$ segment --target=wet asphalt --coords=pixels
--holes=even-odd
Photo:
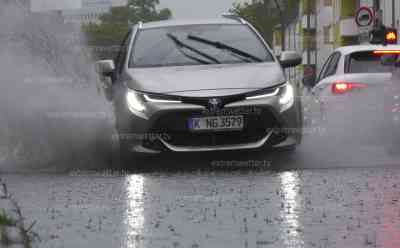
[[[116,170],[111,170],[104,166],[100,169],[74,169],[60,173],[46,173],[4,174],[3,179],[20,205],[28,223],[36,221],[34,228],[41,240],[34,242],[34,247],[156,247],[208,247],[322,247],[373,247],[396,248],[400,245],[400,157],[388,156],[380,145],[365,144],[359,145],[327,139],[324,134],[306,136],[303,145],[293,154],[285,152],[240,152],[201,154],[173,155],[139,161],[144,169],[135,171],[129,163]]]

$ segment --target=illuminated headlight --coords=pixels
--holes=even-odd
[[[128,90],[126,94],[126,99],[128,107],[130,111],[136,114],[140,113],[144,113],[144,112],[146,108],[144,104],[143,97],[138,93],[132,90]]]
[[[181,103],[181,101],[179,100],[174,100],[166,99],[159,97],[152,96],[145,94],[144,93],[144,98],[147,102],[160,103]]]
[[[294,101],[294,91],[293,86],[289,83],[285,84],[281,89],[281,93],[282,92],[280,96],[279,102],[282,106],[283,105],[289,104],[289,103]]]
[[[132,90],[128,89],[127,93],[126,94],[126,100],[129,110],[133,113],[143,118],[147,119],[147,116],[145,114],[148,102],[149,103],[160,104],[160,103],[164,104],[171,103],[181,103],[181,101],[175,97],[170,96],[152,95],[146,93],[142,93]]]
[[[280,90],[280,88],[276,88],[276,89],[270,92],[257,94],[257,95],[246,97],[246,100],[255,100],[260,99],[267,98],[275,96],[277,96]]]
[[[281,112],[283,112],[287,110],[293,106],[294,102],[294,90],[293,86],[289,83],[288,83],[281,87],[281,92],[279,100],[279,102],[282,107],[281,108]]]
[[[288,82],[283,85],[276,88],[265,91],[258,94],[253,95],[246,97],[246,100],[254,100],[267,98],[274,97],[279,97],[279,103],[281,107],[281,112],[283,112],[292,107],[294,103],[294,89],[292,85]]]

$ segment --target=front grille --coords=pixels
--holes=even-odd
[[[191,132],[188,127],[187,122],[189,118],[198,117],[204,117],[211,116],[200,112],[174,112],[165,114],[158,119],[151,132],[167,134],[163,137],[169,137],[165,141],[172,145],[179,146],[216,146],[240,144],[245,144],[259,141],[264,138],[271,129],[279,128],[277,120],[269,110],[265,109],[260,109],[259,112],[244,114],[245,120],[245,128],[241,131],[223,131],[213,132],[209,131],[203,132]],[[228,112],[239,113],[240,110],[230,108]],[[151,148],[157,144],[151,144],[148,141],[145,146]],[[223,109],[222,112],[226,111],[228,109]]]
[[[193,104],[203,106],[207,108],[209,107],[209,102],[210,98],[185,98],[185,97],[181,99],[183,103]],[[223,107],[228,104],[244,100],[246,96],[242,95],[234,95],[232,96],[216,97],[221,100],[221,107]]]

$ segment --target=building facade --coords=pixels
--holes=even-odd
[[[380,9],[382,9],[382,11],[383,21],[384,25],[393,27],[399,29],[400,25],[400,1],[396,0],[380,0],[379,4]]]
[[[116,6],[122,6],[127,4],[127,0],[69,0],[65,1],[43,0],[30,0],[31,12],[60,12],[66,23],[74,23],[78,24],[89,23],[100,23],[100,16],[105,13],[109,12],[110,8]]]
[[[286,27],[285,36],[285,46],[286,50],[295,50],[303,55],[303,65],[301,69],[296,69],[288,72],[289,78],[308,77],[316,77],[321,69],[325,61],[335,48],[343,46],[360,44],[360,36],[363,31],[358,27],[355,21],[357,10],[361,7],[369,7],[374,10],[376,16],[380,16],[384,25],[399,29],[400,25],[400,1],[396,0],[301,0],[299,10],[299,20],[295,21]],[[282,51],[281,32],[278,26],[274,34],[274,50],[278,54]]]
[[[359,0],[316,0],[316,25],[317,29],[316,38],[316,42],[318,50],[317,57],[317,63],[316,71],[319,72],[324,62],[332,51],[336,48],[342,46],[358,44],[359,42],[359,31],[355,21],[355,16],[357,11],[360,6]]]
[[[284,36],[284,45],[282,46],[283,39],[282,38],[282,27],[278,25],[275,29],[273,40],[274,51],[276,55],[279,55],[283,49],[296,51],[303,56],[303,64],[295,68],[287,69],[286,73],[289,79],[293,81],[299,81],[304,78],[307,80],[314,80],[315,76],[316,60],[316,41],[315,37],[316,33],[315,6],[315,0],[300,0],[298,17],[286,26]]]
[[[78,9],[70,10],[63,10],[62,12],[62,16],[63,16],[66,23],[86,24],[91,23],[99,24],[101,22],[100,20],[100,16],[105,13],[109,12],[110,8],[110,6],[99,6],[97,7],[83,7]]]

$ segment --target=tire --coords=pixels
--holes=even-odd
[[[275,148],[276,151],[281,152],[288,154],[291,154],[296,152],[297,148],[298,145],[292,145],[290,146],[283,147],[277,148]]]
[[[129,144],[126,138],[129,133],[129,127],[128,122],[125,117],[127,116],[122,110],[121,103],[117,103],[114,107],[115,123],[115,127],[116,131],[114,135],[115,149],[114,151],[116,164],[121,168],[126,166],[126,164],[130,163],[133,156],[129,150]]]
[[[136,154],[130,150],[131,146],[128,141],[124,141],[124,137],[123,139],[124,134],[122,133],[117,133],[116,135],[114,148],[113,163],[113,168],[120,169],[139,169],[140,167],[140,158],[134,155]]]

